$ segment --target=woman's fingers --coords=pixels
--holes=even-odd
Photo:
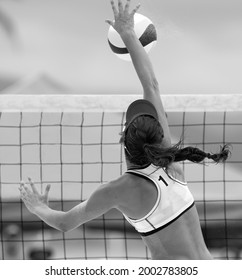
[[[114,0],[111,0],[111,4],[113,11],[115,19],[120,15],[127,14],[129,14],[129,12],[131,0],[127,0],[127,1],[124,8],[121,0],[118,0],[118,10],[115,5]],[[142,4],[138,4],[132,11],[130,14],[132,16],[137,12],[141,5]],[[113,26],[113,22],[109,20],[106,20],[107,23]]]
[[[114,15],[114,17],[117,17],[118,13],[117,8],[116,10],[115,4],[113,0],[111,0],[111,4]]]
[[[141,5],[142,4],[138,4],[133,10],[131,13],[131,15],[133,15],[137,12]]]
[[[47,198],[51,187],[51,186],[49,183],[46,187],[45,192],[44,196],[45,195]]]
[[[26,194],[30,194],[31,192],[27,186],[23,181],[21,184],[21,189],[22,193],[26,195]]]
[[[35,186],[31,179],[32,178],[28,178],[29,183],[32,189],[33,193],[38,194],[37,188]]]
[[[115,25],[113,24],[115,23],[111,20],[105,20],[105,22],[109,24],[111,26]]]
[[[119,13],[123,13],[124,9],[123,10],[123,5],[121,0],[118,0],[118,3]]]
[[[22,182],[21,181],[19,189],[21,196],[25,196],[26,193],[24,189],[24,183]]]
[[[124,10],[126,12],[130,11],[129,10],[131,0],[127,0]]]
[[[23,190],[24,184],[23,180],[22,182],[21,180],[19,188],[20,191]]]
[[[28,188],[26,192],[26,188],[27,188],[24,182],[21,182],[20,185],[19,189],[20,193],[20,197],[23,202],[26,202],[27,197],[28,193]]]

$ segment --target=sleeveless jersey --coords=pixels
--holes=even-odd
[[[176,220],[194,205],[194,199],[186,183],[181,182],[165,172],[164,168],[157,167],[153,165],[149,165],[147,168],[130,170],[125,172],[146,178],[147,178],[153,182],[157,188],[158,194],[156,202],[150,212],[143,217],[139,219],[133,219],[128,217],[124,215],[125,219],[143,236],[146,236],[154,233],[162,229],[170,224]]]

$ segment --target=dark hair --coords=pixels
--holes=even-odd
[[[131,163],[142,166],[153,163],[155,166],[166,167],[173,162],[176,162],[188,160],[192,162],[198,163],[202,162],[205,158],[212,159],[215,163],[223,162],[227,159],[230,153],[229,145],[225,145],[221,147],[220,152],[215,154],[207,153],[195,147],[188,147],[182,148],[183,141],[181,140],[175,145],[168,148],[162,147],[163,134],[163,130],[158,120],[154,119],[153,117],[147,116],[139,116],[127,127],[123,133],[120,143],[124,142],[126,156]]]

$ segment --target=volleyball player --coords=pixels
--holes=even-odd
[[[117,8],[112,0],[111,3],[115,21],[107,20],[121,36],[131,56],[133,64],[143,88],[143,98],[131,103],[126,113],[126,121],[121,140],[124,148],[127,166],[127,172],[117,179],[102,185],[85,201],[66,212],[52,210],[48,205],[48,195],[51,185],[47,185],[44,195],[39,193],[30,178],[27,184],[21,182],[20,189],[21,197],[27,208],[52,227],[62,231],[68,231],[77,227],[86,222],[96,218],[113,208],[118,209],[140,234],[144,242],[150,251],[152,259],[212,259],[204,241],[196,208],[194,203],[194,199],[186,183],[180,161],[189,160],[193,162],[202,162],[206,157],[219,163],[227,159],[229,151],[225,145],[218,154],[210,154],[193,147],[181,148],[181,143],[172,146],[168,123],[160,96],[159,87],[150,61],[134,32],[134,14],[138,10],[138,6],[130,12],[130,1],[126,2],[125,7],[120,0]]]

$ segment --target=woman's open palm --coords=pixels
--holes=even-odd
[[[23,201],[30,212],[35,213],[35,209],[38,207],[44,206],[44,205],[48,206],[48,197],[51,185],[49,183],[46,187],[44,194],[39,193],[36,187],[30,178],[27,180],[29,180],[28,184],[30,185],[30,189],[25,182],[21,182],[19,189],[20,191],[20,196],[22,200]]]

